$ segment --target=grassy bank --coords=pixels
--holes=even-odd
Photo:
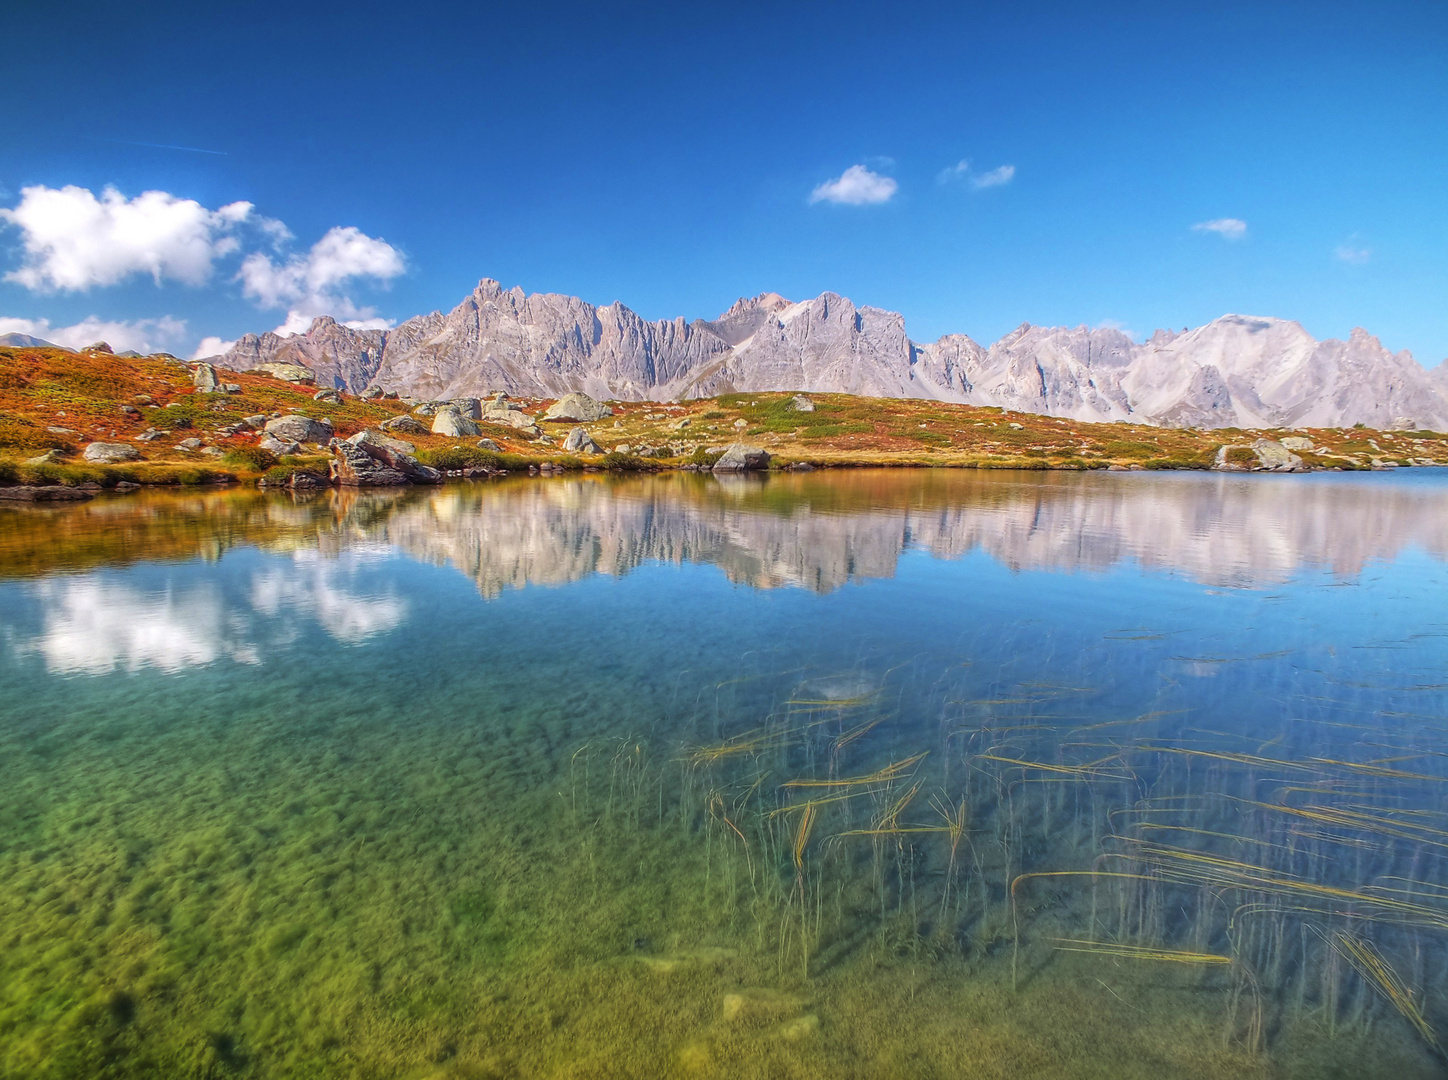
[[[1228,460],[1248,465],[1254,456],[1245,447],[1257,438],[1293,435],[1312,440],[1313,452],[1298,451],[1308,467],[1345,469],[1448,463],[1448,435],[1426,432],[1387,432],[1361,428],[1248,431],[1177,429],[1123,423],[1101,424],[938,402],[811,393],[812,411],[796,410],[788,393],[750,393],[678,403],[615,402],[615,416],[587,427],[606,455],[564,455],[558,447],[573,424],[544,422],[547,439],[530,439],[508,425],[480,424],[499,450],[477,449],[475,440],[428,434],[407,435],[423,461],[449,472],[478,467],[522,470],[546,464],[565,469],[596,468],[624,471],[710,464],[730,442],[744,440],[767,448],[779,467],[804,462],[818,467],[903,466],[1033,469],[1210,469],[1221,446],[1233,447]],[[222,372],[222,380],[238,388],[232,393],[196,393],[190,365],[169,356],[129,357],[48,349],[0,349],[0,485],[167,484],[186,485],[283,480],[298,468],[325,472],[325,453],[278,459],[256,449],[256,431],[232,429],[248,417],[296,413],[329,421],[343,438],[408,412],[406,402],[343,396],[340,402],[315,401],[315,387],[291,384],[268,375]],[[113,467],[84,463],[80,453],[90,441],[126,442],[141,451],[141,460]],[[520,399],[525,411],[540,415],[550,399]],[[43,464],[25,463],[53,449],[61,460]],[[143,442],[141,436],[158,431],[163,436]]]

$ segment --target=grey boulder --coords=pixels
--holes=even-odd
[[[211,364],[201,363],[196,366],[193,376],[193,384],[198,392],[207,393],[221,392],[222,388],[215,369]]]
[[[382,422],[379,426],[385,431],[396,434],[426,435],[430,429],[410,415],[404,414]]]
[[[316,392],[313,396],[313,401],[324,402],[339,405],[343,403],[342,395],[335,389],[329,388],[324,388]]]
[[[735,443],[727,447],[724,453],[713,466],[714,472],[736,472],[766,470],[770,461],[770,454],[760,447],[739,443]]]
[[[83,458],[86,462],[98,464],[115,464],[138,460],[141,456],[138,450],[129,444],[94,442],[85,447]]]
[[[603,454],[604,450],[583,427],[576,427],[571,430],[562,447],[565,451],[592,454]]]
[[[273,435],[264,435],[257,444],[259,449],[268,451],[279,456],[292,456],[300,453],[301,449],[300,445],[294,441],[280,439]]]
[[[267,422],[264,431],[280,439],[304,443],[317,443],[326,444],[334,436],[331,424],[326,421],[317,421],[301,415],[291,414]]]
[[[435,415],[431,429],[433,433],[451,437],[468,437],[480,435],[480,429],[474,421],[450,409],[445,409],[440,411]]]
[[[546,410],[543,415],[544,420],[583,422],[594,422],[613,415],[613,410],[585,393],[576,392],[566,394]]]

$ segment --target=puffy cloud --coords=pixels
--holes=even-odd
[[[237,201],[212,212],[198,202],[161,191],[147,191],[130,200],[110,186],[98,197],[87,188],[33,186],[22,189],[20,203],[13,209],[0,208],[0,220],[21,230],[25,254],[24,264],[5,277],[35,291],[54,289],[76,291],[114,284],[136,273],[149,273],[159,285],[166,278],[197,286],[209,279],[215,260],[239,249],[234,230],[251,216],[252,203]]]
[[[190,359],[195,360],[203,360],[227,352],[236,344],[235,340],[225,340],[217,336],[207,336],[202,339],[193,353]]]
[[[1247,231],[1247,225],[1245,221],[1233,218],[1222,218],[1196,223],[1191,227],[1193,231],[1206,232],[1214,232],[1229,240],[1238,240],[1244,237]]]
[[[1006,185],[1013,179],[1016,170],[1014,165],[1007,164],[971,178],[971,183],[978,189]]]
[[[1362,264],[1368,262],[1371,256],[1371,251],[1366,248],[1355,247],[1348,243],[1344,243],[1337,246],[1334,252],[1335,258],[1341,261],[1353,264]]]
[[[99,341],[105,341],[117,352],[132,350],[148,354],[174,345],[186,335],[186,321],[167,316],[129,322],[105,321],[91,315],[81,322],[69,326],[53,327],[47,319],[35,320],[0,316],[0,334],[11,333],[26,334],[71,349],[79,349]]]
[[[968,182],[973,188],[980,189],[1000,186],[1010,183],[1016,173],[1016,167],[1009,164],[1003,165],[984,173],[974,173],[968,160],[964,159],[941,171],[937,176],[937,182],[944,184],[954,182]]]
[[[898,190],[898,183],[892,178],[875,173],[863,165],[852,165],[839,177],[821,184],[812,191],[809,200],[810,204],[825,202],[846,205],[868,205],[888,202]]]
[[[358,306],[339,289],[354,279],[368,278],[385,283],[406,271],[404,256],[390,244],[350,227],[334,227],[304,255],[296,255],[278,261],[259,251],[244,258],[238,276],[245,294],[263,308],[289,308],[287,318],[275,331],[280,334],[304,333],[316,315],[331,314],[347,325],[360,329],[389,327],[390,321],[377,317],[374,309]]]

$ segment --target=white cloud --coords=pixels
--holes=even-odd
[[[810,205],[822,201],[846,205],[863,205],[884,203],[890,200],[898,190],[898,183],[892,178],[875,173],[863,165],[852,165],[838,178],[821,184],[812,191],[809,199]]]
[[[977,189],[1001,186],[1010,183],[1014,176],[1016,170],[1014,165],[1007,164],[998,167],[985,173],[971,178],[971,182]]]
[[[289,308],[287,318],[274,332],[285,335],[305,332],[315,316],[330,314],[357,329],[386,328],[392,323],[377,316],[374,309],[358,306],[338,288],[355,279],[369,278],[386,283],[406,270],[404,256],[391,245],[349,226],[333,228],[303,256],[295,255],[283,261],[256,251],[243,260],[238,276],[245,294],[263,308]]]
[[[1222,218],[1202,222],[1195,224],[1191,227],[1193,231],[1214,232],[1229,240],[1238,240],[1244,237],[1247,231],[1247,224],[1243,220],[1232,218]]]
[[[984,173],[974,173],[967,158],[937,173],[937,182],[942,184],[954,182],[969,182],[973,188],[980,189],[1001,186],[1010,183],[1016,173],[1016,167],[1007,163]]]
[[[20,203],[13,209],[0,209],[0,220],[21,230],[26,258],[22,266],[4,277],[34,291],[55,289],[77,291],[116,283],[136,273],[149,273],[159,285],[165,278],[200,286],[210,277],[215,260],[239,249],[234,230],[248,219],[253,208],[250,202],[234,202],[212,212],[194,200],[182,199],[163,191],[147,191],[130,200],[110,186],[98,197],[87,188],[33,186],[22,189]]]
[[[1348,243],[1337,245],[1334,253],[1335,257],[1341,261],[1353,264],[1362,264],[1368,262],[1371,256],[1371,251],[1366,248],[1355,247]]]
[[[11,317],[0,317],[0,334],[19,333],[43,339],[70,349],[79,349],[102,340],[118,352],[133,350],[147,354],[174,346],[186,333],[186,322],[169,316],[128,322],[105,321],[91,315],[81,322],[69,326],[53,327],[47,319],[35,320]]]
[[[217,336],[207,336],[202,339],[193,353],[190,359],[195,360],[201,360],[220,355],[228,351],[236,344],[235,340],[225,340]]]

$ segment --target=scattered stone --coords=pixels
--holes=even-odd
[[[500,446],[492,440],[487,438],[482,438],[477,441],[476,446],[478,448],[494,452],[501,452]]]
[[[198,438],[192,437],[183,440],[174,447],[176,449],[190,452],[198,450],[202,445],[202,441]]]
[[[48,433],[64,437],[79,437],[80,433],[74,430],[58,426],[48,426],[46,430]]]
[[[323,402],[336,405],[340,405],[344,402],[342,396],[336,389],[330,388],[324,388],[316,392],[313,396],[313,401]]]
[[[262,437],[257,444],[258,448],[268,451],[279,456],[292,456],[301,453],[301,446],[295,441],[281,439],[268,433]]]
[[[138,394],[133,397],[133,403],[139,406],[146,405],[152,405],[154,402],[152,396],[145,394]]]
[[[1314,452],[1314,445],[1312,440],[1308,438],[1297,436],[1289,436],[1281,439],[1280,441],[1283,447],[1290,451],[1310,452]]]
[[[682,430],[691,426],[692,422],[690,418],[685,417],[677,421],[672,427],[676,430]]]
[[[747,421],[741,418],[737,420],[733,423],[733,428],[741,430],[747,428]]]
[[[613,410],[590,396],[579,391],[565,395],[543,413],[543,420],[582,422],[595,422],[613,415]]]
[[[152,428],[141,434],[135,437],[136,441],[147,442],[151,442],[165,437],[170,433]]]
[[[482,416],[482,409],[481,402],[476,398],[457,398],[444,403],[447,408],[468,419],[479,420]]]
[[[383,430],[394,433],[417,435],[426,435],[430,429],[410,415],[404,414],[383,422],[379,425]]]
[[[383,397],[384,392],[380,386],[373,385],[364,389],[359,396],[365,400],[377,400]]]
[[[243,390],[239,384],[229,383],[224,383],[224,389],[227,394],[238,394]]]
[[[1410,417],[1400,416],[1394,418],[1391,429],[1401,431],[1416,430],[1418,426],[1416,420]]]
[[[714,472],[729,472],[754,471],[767,469],[770,461],[770,454],[760,447],[739,443],[734,443],[728,447],[713,467]]]
[[[269,417],[259,414],[248,416],[243,418],[239,423],[252,430],[260,430],[264,428]]]
[[[201,449],[200,453],[207,456],[218,457],[224,456],[226,452],[223,448],[212,446],[206,446]]]
[[[632,452],[631,444],[619,444],[614,447],[614,452],[621,454],[628,454]]]
[[[315,377],[310,368],[297,364],[270,362],[259,365],[249,370],[249,374],[265,374],[290,383],[303,383],[314,382]]]
[[[129,493],[140,489],[141,485],[138,483],[123,480],[116,483],[111,490],[116,493]]]
[[[601,454],[605,451],[593,438],[586,429],[580,426],[573,428],[564,442],[563,447],[564,451],[592,454]]]
[[[50,449],[39,455],[25,460],[24,464],[34,466],[59,463],[64,459],[64,455],[59,449]]]
[[[90,344],[82,351],[89,352],[112,353],[113,351],[110,345],[103,340]]]
[[[298,414],[292,414],[268,421],[264,429],[267,433],[283,439],[304,443],[328,443],[333,435],[332,425],[326,421],[317,421]]]
[[[428,417],[434,416],[438,411],[433,403],[424,401],[415,406],[411,411],[414,415]]]
[[[795,394],[786,404],[786,408],[792,411],[801,412],[812,412],[816,411],[816,407],[812,400],[801,394]]]
[[[137,449],[129,444],[96,442],[92,442],[84,450],[83,457],[86,462],[100,464],[116,464],[140,459],[141,455]]]
[[[534,417],[522,411],[516,406],[505,404],[493,403],[483,410],[482,419],[487,422],[510,426],[531,437],[535,438],[542,433]]]
[[[436,413],[431,429],[432,433],[452,437],[468,437],[480,435],[480,429],[474,421],[450,409],[445,409]]]
[[[129,405],[122,405],[119,409],[121,414],[129,418],[139,418],[141,415],[140,410],[133,406]]]
[[[1024,424],[1013,422],[1008,425],[1008,427],[1013,430],[1024,430]]]
[[[810,472],[815,471],[815,466],[807,462],[794,462],[786,466],[786,471],[801,472]]]

